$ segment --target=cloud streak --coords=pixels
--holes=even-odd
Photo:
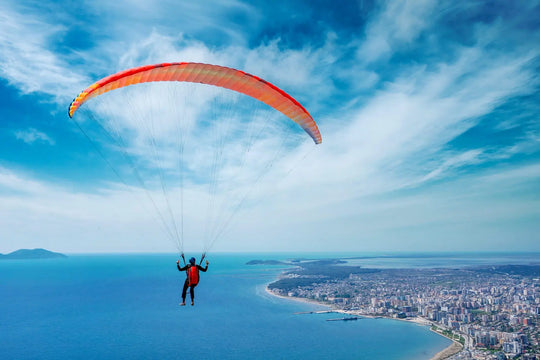
[[[429,0],[413,1],[402,0],[392,1],[384,2],[379,14],[376,16],[367,24],[365,32],[365,39],[360,46],[357,53],[358,59],[367,63],[370,63],[391,55],[402,46],[412,42],[427,28],[434,22],[434,13],[437,3]]]
[[[34,11],[23,17],[21,6],[3,4],[0,11],[0,75],[22,93],[42,93],[54,97],[64,110],[66,93],[72,96],[99,77],[134,66],[171,61],[208,62],[242,69],[276,84],[299,100],[314,115],[323,135],[323,144],[314,149],[304,143],[289,147],[255,189],[217,250],[328,249],[330,238],[334,249],[378,250],[444,248],[443,243],[476,250],[488,245],[491,238],[503,249],[512,231],[529,247],[539,216],[537,202],[526,194],[537,190],[540,129],[534,95],[538,90],[538,59],[540,52],[535,31],[514,24],[525,23],[513,18],[470,20],[482,6],[452,5],[430,1],[383,1],[359,27],[358,36],[343,36],[343,30],[329,27],[315,39],[306,38],[293,47],[285,36],[266,37],[264,10],[236,1],[229,13],[218,0],[206,15],[197,5],[168,2],[150,8],[142,2],[134,3],[123,19],[119,15],[124,2],[89,5],[97,19],[106,12],[101,29],[91,34],[93,39],[103,39],[74,51],[56,51],[57,39],[65,37],[74,29],[51,24]],[[143,209],[135,207],[129,193],[144,197],[144,189],[130,189],[111,182],[99,184],[97,192],[70,191],[5,167],[0,176],[5,227],[35,219],[37,225],[53,220],[44,213],[50,201],[59,228],[47,227],[50,238],[62,234],[61,223],[66,225],[71,235],[97,228],[111,238],[125,234],[140,241],[109,243],[99,240],[95,249],[153,249],[143,239],[159,238],[159,230]],[[126,136],[127,151],[146,171],[159,165],[172,173],[178,147],[174,119],[152,129],[158,140],[159,159],[152,155],[148,123],[134,121],[128,111],[147,115],[147,105],[157,105],[158,119],[172,119],[162,95],[133,88],[125,94],[118,92],[114,106],[96,111],[109,111],[118,122],[114,131]],[[186,132],[192,131],[193,147],[185,150],[192,178],[186,178],[185,193],[193,227],[200,226],[209,193],[204,176],[195,176],[212,157],[210,138],[194,125],[207,116],[206,108],[223,100],[210,89],[180,93],[179,109],[184,109]],[[263,137],[250,150],[252,166],[239,167],[235,159],[245,149],[234,145],[236,137],[232,135],[220,170],[223,178],[243,184],[256,177],[264,161],[279,145],[279,137]],[[35,125],[13,133],[20,143],[58,145],[55,133]],[[180,28],[170,24],[178,11],[197,15]],[[104,137],[96,140],[105,150],[116,150]],[[467,24],[449,25],[455,16],[461,16]],[[224,32],[222,44],[214,42],[218,32]],[[39,69],[39,76],[24,71],[29,68]],[[231,123],[243,121],[241,116],[233,116]],[[251,18],[243,25],[233,19]],[[154,193],[156,183],[152,180],[148,190]],[[178,196],[178,188],[172,185],[170,192]],[[279,25],[285,27],[292,19],[286,18]],[[117,213],[106,210],[113,203]],[[239,106],[235,97],[227,100]],[[230,134],[239,134],[234,125]],[[20,240],[32,237],[21,233]],[[520,46],[514,38],[524,38]],[[135,20],[141,26],[132,30]]]
[[[20,140],[30,145],[36,143],[42,143],[50,145],[54,145],[56,142],[45,133],[38,130],[34,128],[30,128],[28,129],[15,131],[14,135],[15,135],[16,139]]]
[[[72,93],[82,84],[86,82],[86,78],[71,71],[67,63],[61,59],[55,52],[50,49],[56,38],[63,35],[66,30],[63,26],[47,22],[33,15],[33,11],[23,15],[24,7],[16,8],[8,2],[3,2],[0,6],[0,72],[2,77],[25,94],[38,92],[51,95],[65,100],[65,96],[60,94]]]

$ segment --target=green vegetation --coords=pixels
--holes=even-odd
[[[297,288],[297,287],[308,286],[312,285],[313,283],[324,282],[328,279],[320,278],[284,278],[270,284],[268,286],[269,289],[280,289],[284,291],[290,291]]]
[[[463,345],[465,344],[465,339],[458,333],[454,333],[453,331],[440,328],[434,325],[432,325],[430,329],[433,331],[438,333],[452,340],[453,340],[457,341]]]
[[[246,265],[290,265],[286,263],[281,261],[273,260],[251,260],[246,263]]]
[[[443,330],[441,333],[445,336],[449,338],[453,338],[453,334],[454,335],[452,331],[448,330]]]
[[[492,266],[476,267],[473,271],[480,272],[493,273],[515,275],[531,277],[536,276],[540,276],[540,265],[499,265],[497,266]]]

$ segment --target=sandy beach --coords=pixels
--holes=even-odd
[[[446,348],[438,353],[433,357],[429,360],[443,360],[448,358],[453,355],[458,353],[459,352],[463,349],[463,347],[460,343],[453,341],[451,345]]]
[[[280,295],[273,292],[266,285],[265,290],[266,292],[271,295],[279,298],[296,301],[299,302],[308,303],[312,304],[326,307],[332,310],[333,310],[331,306],[327,304],[323,304],[314,300],[310,299],[296,297],[292,297]],[[335,310],[337,312],[340,310]]]
[[[271,295],[279,298],[301,302],[313,304],[326,307],[333,312],[340,313],[368,318],[383,318],[408,322],[424,326],[429,326],[434,325],[430,321],[419,317],[406,319],[400,319],[391,317],[367,315],[353,310],[347,310],[335,309],[330,305],[321,303],[311,299],[292,297],[280,295],[273,292],[266,286],[264,291]],[[453,341],[450,345],[433,356],[430,360],[443,360],[461,351],[463,347],[460,343]],[[436,332],[437,335],[444,336]]]

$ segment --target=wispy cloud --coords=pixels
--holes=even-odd
[[[28,129],[15,131],[14,135],[17,139],[22,141],[28,144],[39,143],[44,143],[50,145],[54,145],[55,141],[45,133],[38,130],[34,128],[30,128]]]
[[[2,243],[2,248],[15,250],[23,244],[27,246],[57,248],[60,244],[68,251],[77,251],[81,249],[91,250],[100,248],[106,250],[119,251],[123,248],[127,251],[136,251],[138,246],[151,250],[152,237],[163,239],[159,246],[163,249],[174,250],[174,244],[168,243],[149,208],[142,206],[138,199],[141,194],[134,193],[125,187],[119,189],[113,186],[105,192],[87,193],[33,178],[29,175],[0,167],[0,237],[7,240]],[[10,229],[19,229],[14,234]],[[63,246],[71,242],[71,246]]]
[[[459,164],[466,165],[471,161],[456,161],[467,159],[482,162],[481,149],[448,149],[452,140],[477,124],[480,117],[492,111],[508,98],[535,90],[535,76],[529,64],[530,56],[508,56],[503,54],[495,55],[481,47],[463,48],[455,63],[440,63],[434,71],[422,67],[412,68],[376,94],[361,108],[352,112],[350,124],[326,134],[325,146],[321,151],[326,166],[324,172],[318,172],[314,179],[324,179],[321,184],[350,182],[357,185],[355,194],[368,194],[373,191],[389,191],[433,178],[427,174],[441,173],[442,168],[449,170],[449,163],[455,171]],[[452,172],[446,172],[445,176],[451,176]]]
[[[266,20],[263,14],[256,10],[251,4],[235,0],[228,1],[218,0],[211,0],[203,2],[180,2],[172,0],[160,1],[159,5],[153,4],[143,1],[122,0],[113,2],[101,0],[87,4],[92,11],[100,17],[108,36],[104,37],[108,46],[115,45],[112,51],[125,51],[123,44],[139,41],[153,30],[163,33],[168,36],[177,36],[182,33],[187,34],[192,38],[198,38],[206,42],[218,44],[218,47],[234,44],[246,45],[250,35],[246,28],[257,28],[259,23]],[[138,24],[134,28],[133,24]],[[105,34],[97,31],[101,35]]]
[[[92,15],[101,22],[92,33],[94,42],[77,51],[57,50],[58,41],[73,29],[53,23],[44,16],[13,3],[0,5],[0,75],[21,92],[53,95],[64,108],[66,99],[102,76],[134,66],[171,61],[204,62],[239,68],[273,82],[299,100],[313,114],[323,133],[323,144],[314,148],[306,143],[290,146],[260,182],[227,238],[236,240],[235,250],[328,248],[328,238],[336,239],[336,247],[366,249],[365,240],[374,239],[388,248],[406,248],[398,237],[418,246],[431,244],[425,236],[452,241],[449,229],[454,225],[463,237],[477,236],[485,246],[493,236],[501,244],[510,231],[517,231],[524,239],[534,226],[519,230],[518,221],[539,218],[537,201],[528,198],[526,191],[537,191],[539,132],[536,104],[520,112],[512,100],[530,97],[538,90],[537,64],[540,51],[535,35],[509,13],[497,19],[472,20],[465,15],[482,9],[479,3],[462,5],[431,1],[382,1],[359,28],[357,38],[339,37],[342,32],[329,28],[314,41],[308,39],[293,47],[278,35],[268,38],[264,31],[254,36],[267,22],[264,11],[242,2],[215,2],[204,12],[197,3],[162,2],[160,6],[150,6],[143,1],[133,3],[98,1],[88,5]],[[203,176],[195,176],[210,169],[214,152],[205,128],[194,124],[209,117],[207,109],[222,110],[224,100],[241,107],[236,97],[224,99],[215,91],[203,88],[174,94],[176,101],[158,91],[149,92],[141,88],[109,93],[114,104],[108,108],[95,101],[95,109],[102,117],[113,116],[117,123],[112,131],[125,137],[126,152],[147,170],[158,165],[170,175],[178,161],[178,130],[167,104],[174,103],[185,117],[184,130],[194,138],[183,154],[190,159],[185,185],[186,208],[190,208],[191,223],[199,226],[210,192]],[[120,234],[134,235],[146,226],[148,239],[160,235],[148,212],[133,205],[133,196],[160,190],[154,176],[147,189],[105,183],[98,192],[72,191],[2,168],[0,182],[3,192],[0,210],[11,217],[3,217],[4,229],[35,220],[36,225],[54,222],[59,228],[47,225],[48,237],[58,236],[62,223],[71,235],[82,229],[101,228],[111,238]],[[237,166],[242,151],[239,127],[232,126],[220,168],[222,179],[244,185],[257,176],[266,161],[282,145],[276,129],[249,148],[251,166]],[[55,134],[37,125],[13,134],[26,143],[54,144]],[[136,111],[142,120],[152,113],[164,122],[149,130],[149,122],[135,121],[129,112]],[[445,22],[449,16],[464,17],[470,22],[454,25]],[[111,152],[118,148],[99,136],[95,141]],[[124,248],[125,244],[110,245],[98,239],[100,249]],[[483,138],[491,135],[504,136],[504,145]],[[503,223],[508,225],[499,237],[492,229]],[[144,249],[152,248],[137,240],[129,247]],[[230,116],[231,124],[243,123],[243,116]],[[456,141],[471,132],[475,142]],[[528,157],[529,163],[510,163],[510,159]],[[501,116],[492,117],[503,106],[509,107]],[[170,193],[179,197],[177,186],[171,186]],[[46,214],[52,206],[55,220]],[[264,119],[254,116],[257,127]],[[456,240],[460,245],[467,246],[467,240]],[[289,240],[292,233],[297,238],[294,244]],[[250,249],[254,237],[260,241]]]
[[[270,200],[240,212],[240,219],[226,236],[216,243],[215,251],[253,250],[327,250],[330,241],[332,251],[347,250],[407,250],[419,246],[425,251],[446,249],[479,250],[496,247],[501,250],[515,249],[515,243],[506,240],[509,236],[525,248],[535,248],[535,238],[530,226],[523,226],[523,219],[538,219],[540,204],[530,194],[539,190],[540,168],[537,164],[512,168],[503,172],[496,171],[466,176],[454,182],[440,184],[427,191],[348,199],[338,204],[312,208],[307,200],[274,190]],[[144,198],[144,194],[134,194],[126,188],[112,188],[106,192],[90,194],[75,191],[36,180],[22,174],[0,168],[0,215],[0,235],[13,241],[2,245],[4,249],[13,250],[20,245],[57,247],[60,243],[65,251],[174,251],[176,246],[165,237],[150,209],[138,201],[137,197]],[[200,193],[187,193],[187,204],[191,216],[185,219],[190,225],[189,234],[200,234],[205,221],[200,214],[206,210]],[[188,243],[188,251],[199,251],[192,241]],[[13,234],[7,230],[14,227],[23,230]],[[324,192],[314,196],[326,197]],[[289,202],[279,201],[285,197]]]
[[[437,2],[428,0],[415,1],[401,0],[393,1],[383,2],[378,16],[373,17],[366,27],[365,34],[365,38],[358,50],[357,56],[359,60],[368,63],[381,59],[390,55],[401,47],[413,42],[419,34],[435,21],[434,9],[436,8]]]
[[[35,15],[35,13],[22,5],[15,5],[3,1],[0,5],[0,74],[23,93],[40,92],[65,99],[66,94],[72,93],[86,82],[86,78],[70,70],[70,66],[64,61],[51,49],[57,37],[61,37],[66,30],[63,26],[52,23]]]

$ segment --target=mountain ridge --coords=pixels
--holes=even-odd
[[[0,254],[0,260],[11,260],[38,259],[64,258],[68,256],[60,253],[54,252],[41,248],[36,248],[34,249],[20,249],[7,254]]]

